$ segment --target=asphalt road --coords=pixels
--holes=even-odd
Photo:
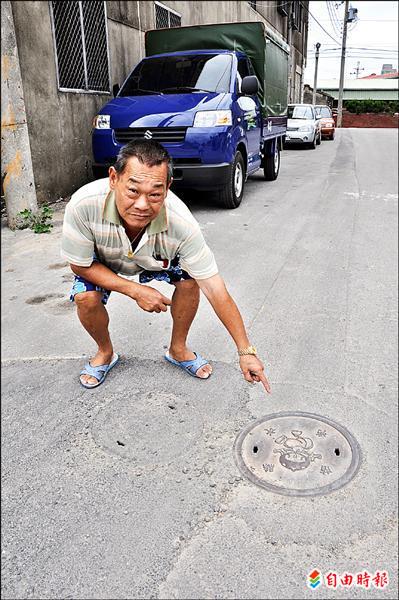
[[[216,256],[219,268],[243,315],[271,383],[272,395],[246,383],[240,374],[232,342],[204,298],[190,336],[191,347],[210,359],[215,371],[207,382],[191,378],[161,359],[171,330],[169,314],[145,314],[130,300],[115,293],[110,301],[111,334],[122,360],[98,390],[86,391],[78,384],[78,371],[94,349],[67,300],[72,275],[59,254],[62,202],[56,214],[54,231],[46,235],[3,229],[2,346],[2,471],[3,479],[2,544],[3,598],[131,599],[136,598],[396,598],[397,432],[397,131],[380,129],[340,130],[334,142],[324,141],[316,150],[290,149],[283,152],[281,172],[277,182],[265,182],[259,173],[248,180],[243,205],[231,212],[212,206],[207,197],[187,200]],[[349,430],[360,445],[362,459],[358,473],[347,485],[329,494],[312,497],[283,496],[258,487],[244,477],[234,462],[233,447],[237,434],[251,422],[267,414],[300,410],[332,419]],[[316,568],[324,575],[388,571],[390,582],[382,589],[360,587],[329,589],[324,583],[312,591],[307,585],[307,575]],[[172,293],[167,284],[156,284],[164,293]]]

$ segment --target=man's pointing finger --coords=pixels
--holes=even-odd
[[[265,389],[268,393],[271,393],[271,389],[270,385],[268,381],[263,373],[262,373],[260,374],[259,375],[260,381],[261,381]]]

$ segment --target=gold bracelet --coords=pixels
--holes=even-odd
[[[257,353],[255,346],[250,346],[248,347],[238,351],[239,356],[248,355],[256,355]]]

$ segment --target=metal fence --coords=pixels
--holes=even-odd
[[[79,91],[110,92],[108,49],[105,2],[96,0],[70,1],[59,0],[50,2],[56,56],[58,83],[60,90]]]
[[[176,27],[181,26],[181,15],[173,11],[160,3],[155,2],[155,23],[157,29],[164,28]]]

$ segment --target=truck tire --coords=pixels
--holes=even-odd
[[[265,155],[263,161],[264,159],[264,179],[267,180],[272,181],[277,179],[279,173],[280,163],[280,152],[279,145],[276,141],[275,147],[275,151],[273,155]]]
[[[311,149],[316,149],[317,140],[316,139],[316,133],[315,133],[313,141],[308,144],[308,147]]]
[[[92,165],[92,169],[93,179],[95,180],[106,177],[108,173],[108,169],[105,167],[97,165]]]
[[[240,151],[237,151],[234,158],[233,162],[230,166],[228,181],[224,189],[219,192],[219,202],[225,209],[233,209],[238,207],[242,200],[244,190],[245,174],[245,166],[243,157]]]

